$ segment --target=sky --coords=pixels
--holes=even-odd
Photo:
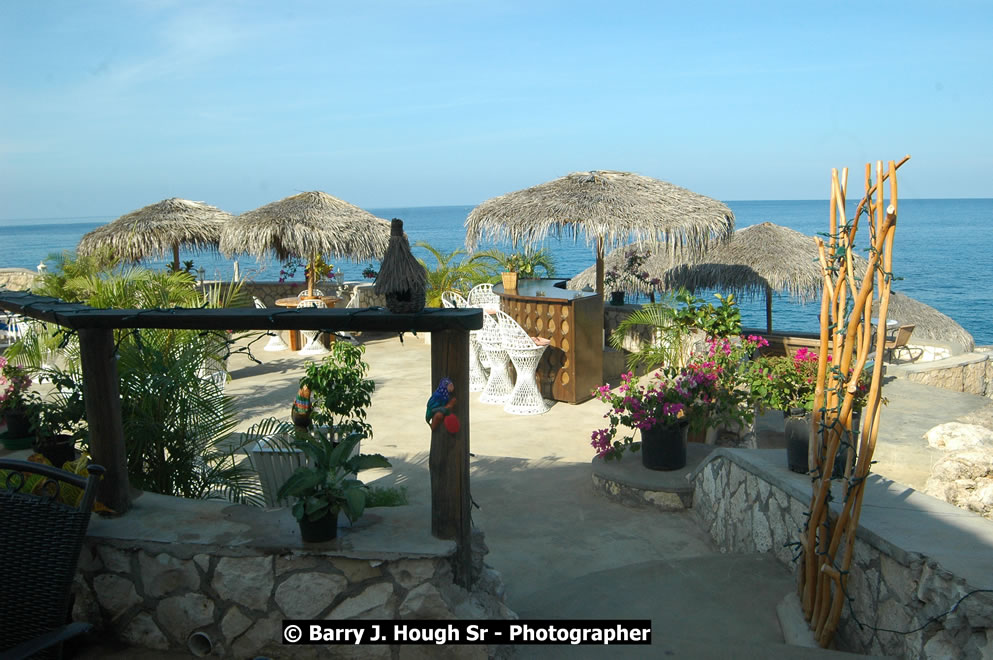
[[[365,208],[477,204],[491,197],[587,169],[636,171],[723,200],[828,198],[831,168],[851,168],[850,197],[861,190],[864,163],[913,156],[900,171],[900,197],[993,197],[993,2],[586,2],[411,0],[240,2],[9,0],[0,4],[0,219],[116,216],[172,196],[200,200],[237,214],[301,191],[320,190]]]

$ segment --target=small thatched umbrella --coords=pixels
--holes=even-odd
[[[903,294],[891,291],[887,313],[888,320],[896,321],[901,325],[916,325],[911,338],[921,338],[934,340],[942,342],[952,342],[960,345],[967,351],[971,351],[975,346],[975,341],[971,334],[951,318],[936,309]]]
[[[327,255],[336,258],[351,258],[357,260],[379,258],[386,251],[389,240],[389,223],[360,208],[319,191],[300,193],[269,204],[243,214],[225,224],[221,231],[220,248],[227,257],[237,253],[249,253],[261,259],[270,250],[282,261],[293,255],[306,258],[311,265],[317,257]],[[308,290],[312,291],[313,281],[308,276]]]
[[[179,270],[179,245],[196,249],[217,247],[222,226],[234,216],[206,203],[176,198],[170,198],[129,213],[84,235],[76,250],[83,255],[89,254],[104,246],[109,246],[118,257],[125,261],[138,261],[152,255],[164,255],[171,249],[173,256],[173,268]]]
[[[820,296],[823,282],[816,244],[813,238],[789,228],[766,222],[735,231],[730,241],[711,250],[696,263],[680,265],[655,276],[661,277],[666,288],[686,287],[691,290],[702,288],[718,288],[737,293],[750,293],[764,292],[766,297],[767,332],[772,332],[772,291],[787,292],[804,303]]]
[[[485,234],[495,239],[509,239],[514,245],[535,246],[553,231],[583,232],[589,243],[596,242],[596,291],[603,293],[604,248],[637,240],[664,242],[672,253],[701,251],[709,245],[727,238],[733,230],[734,214],[722,203],[669,183],[632,173],[609,171],[574,172],[546,183],[491,199],[473,209],[466,221],[466,242],[469,249],[474,249]]]
[[[412,254],[407,238],[404,233],[402,220],[395,218],[391,220],[391,233],[387,250],[381,261],[381,266],[374,285],[374,290],[377,295],[383,295],[386,299],[387,308],[394,313],[415,313],[424,309],[426,298],[427,271]]]

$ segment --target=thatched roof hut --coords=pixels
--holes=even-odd
[[[585,234],[588,244],[596,243],[597,271],[597,291],[603,291],[603,262],[605,248],[634,241],[656,241],[664,244],[671,253],[699,253],[709,246],[726,239],[733,232],[734,213],[723,203],[666,182],[632,173],[611,171],[573,172],[555,180],[488,200],[471,211],[466,222],[466,245],[472,251],[485,236],[497,240],[510,240],[514,245],[535,246],[551,233]]]
[[[77,247],[78,253],[86,255],[108,245],[122,261],[138,261],[151,256],[163,256],[172,250],[174,268],[179,269],[179,247],[198,249],[216,248],[220,237],[221,227],[234,216],[206,203],[176,198],[170,198],[129,213],[84,235]]]
[[[245,253],[261,258],[271,251],[282,261],[293,255],[308,259],[320,255],[358,260],[379,258],[385,253],[389,238],[389,223],[358,207],[319,191],[300,193],[247,212],[227,222],[222,229],[220,237],[220,250],[227,256]]]
[[[971,334],[951,318],[932,307],[913,298],[893,291],[890,296],[887,314],[887,320],[897,321],[901,325],[916,325],[911,338],[911,344],[914,340],[927,339],[958,344],[966,351],[972,351],[975,346],[975,341]]]

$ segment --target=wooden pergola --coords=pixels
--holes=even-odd
[[[461,429],[452,435],[441,425],[432,435],[429,461],[432,499],[431,530],[434,537],[456,540],[456,581],[465,586],[472,584],[471,567],[469,468],[470,421],[469,416],[469,331],[482,328],[481,309],[426,309],[416,314],[395,314],[381,308],[337,309],[267,309],[245,308],[217,309],[100,309],[27,293],[0,290],[0,309],[65,327],[78,333],[91,458],[106,469],[97,497],[117,514],[125,514],[131,507],[114,339],[114,329],[155,328],[205,330],[287,330],[421,332],[432,332],[430,382],[424,384],[423,391],[431,392],[443,376],[451,379],[458,394],[453,411],[461,422]]]

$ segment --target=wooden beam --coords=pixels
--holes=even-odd
[[[432,333],[431,350],[431,393],[443,378],[450,378],[454,384],[455,406],[451,409],[461,425],[457,433],[450,433],[443,424],[431,433],[429,464],[431,478],[432,534],[438,538],[455,539],[457,545],[454,576],[456,582],[468,589],[472,584],[471,527],[469,476],[470,427],[469,418],[469,334],[465,330],[456,329]]]
[[[430,332],[455,328],[474,330],[482,328],[482,310],[477,308],[427,308],[415,314],[394,314],[382,308],[282,309],[233,308],[217,309],[99,309],[26,293],[0,290],[0,308],[74,329],[91,328],[163,328],[213,330],[285,330]]]
[[[89,434],[90,453],[93,461],[106,469],[98,490],[98,500],[118,514],[124,514],[131,506],[131,502],[122,419],[115,343],[112,329],[81,329],[79,333],[83,390]]]

